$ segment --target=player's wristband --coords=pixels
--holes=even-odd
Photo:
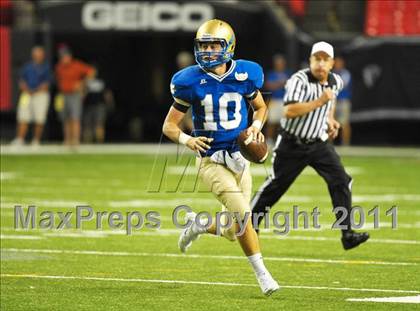
[[[181,132],[178,139],[179,143],[186,145],[187,141],[191,138],[193,137],[189,135],[188,135],[183,132]]]
[[[257,119],[258,120],[254,120],[252,124],[252,126],[256,127],[257,129],[261,130],[262,126],[262,122],[261,121]]]

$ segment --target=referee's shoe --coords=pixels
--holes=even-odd
[[[351,249],[355,247],[356,247],[362,243],[366,242],[369,238],[369,234],[366,232],[358,233],[353,231],[349,231],[344,233],[341,239],[343,246],[344,249],[347,250]]]

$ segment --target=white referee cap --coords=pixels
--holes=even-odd
[[[322,51],[329,55],[332,58],[334,58],[334,50],[332,45],[324,41],[321,41],[316,43],[312,46],[311,55],[312,55],[318,52]]]

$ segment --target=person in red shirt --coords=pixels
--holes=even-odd
[[[74,59],[70,50],[66,46],[59,48],[59,61],[55,68],[57,84],[59,91],[63,97],[64,104],[60,112],[63,123],[64,137],[64,143],[65,145],[77,147],[79,145],[80,141],[82,106],[82,99],[83,91],[86,79],[93,79],[96,73],[94,68],[76,59]]]

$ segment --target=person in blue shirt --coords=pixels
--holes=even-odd
[[[285,85],[287,80],[289,79],[290,75],[286,69],[287,64],[285,59],[281,54],[277,54],[273,56],[273,69],[268,73],[265,85],[265,89],[271,93],[271,99],[268,106],[268,116],[267,121],[266,132],[267,140],[268,144],[273,145],[274,140],[277,135],[277,131],[280,125],[280,121],[283,115],[283,108],[284,104],[283,99],[285,92]]]
[[[163,133],[174,142],[183,144],[197,153],[198,175],[200,179],[223,205],[221,228],[214,223],[208,227],[199,226],[195,213],[191,212],[187,213],[188,226],[181,233],[177,244],[183,253],[199,235],[205,233],[221,235],[233,242],[237,239],[254,270],[262,292],[267,296],[280,288],[264,265],[256,232],[252,227],[249,204],[251,193],[252,181],[249,169],[249,163],[241,155],[236,141],[239,134],[244,130],[256,140],[263,141],[264,137],[261,131],[266,112],[266,106],[259,90],[263,85],[263,70],[257,63],[245,60],[234,60],[235,35],[230,25],[220,20],[214,19],[204,23],[197,31],[194,51],[197,64],[183,69],[174,75],[171,82],[171,90],[174,102],[167,115],[163,125]],[[179,126],[188,109],[192,109],[192,116],[194,128],[191,136],[181,131]],[[248,105],[254,110],[252,124],[248,120]]]
[[[338,57],[335,59],[334,70],[342,79],[344,83],[343,90],[339,94],[336,99],[337,100],[336,107],[336,117],[338,121],[341,125],[341,138],[342,144],[346,146],[350,145],[351,141],[351,127],[350,123],[351,107],[351,76],[350,72],[346,69],[344,60],[342,57]]]
[[[24,65],[21,71],[20,76],[19,85],[21,93],[17,109],[17,135],[11,144],[18,146],[23,145],[28,129],[30,123],[35,123],[34,128],[34,136],[32,142],[32,146],[37,147],[40,143],[43,130],[47,115],[50,100],[49,87],[51,79],[51,72],[50,65],[45,60],[45,52],[43,47],[39,46],[32,47],[32,60]]]

